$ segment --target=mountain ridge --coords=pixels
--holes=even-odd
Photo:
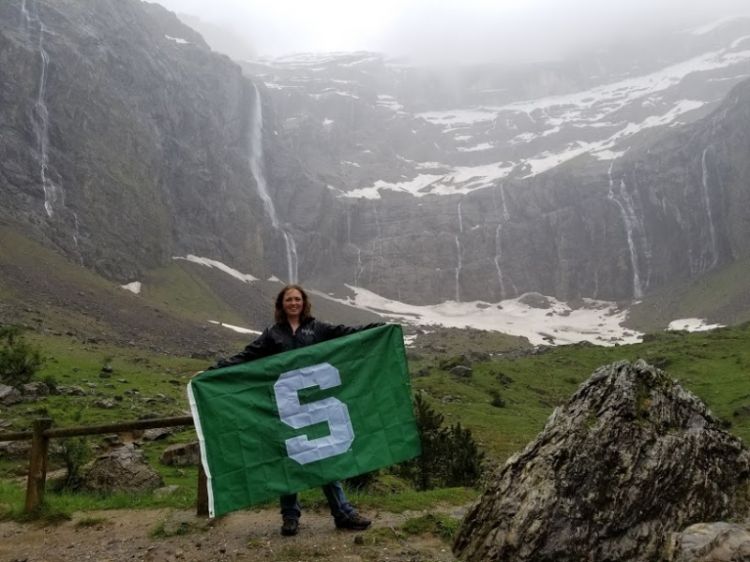
[[[473,68],[439,72],[392,63],[368,52],[238,64],[211,51],[199,35],[161,7],[138,2],[11,0],[0,8],[0,62],[6,77],[1,82],[0,212],[5,222],[119,284],[141,280],[176,256],[201,255],[263,278],[298,279],[324,292],[342,293],[351,284],[409,304],[432,304],[448,300],[496,302],[532,291],[563,299],[592,298],[628,301],[725,267],[747,254],[745,167],[746,86],[740,80],[750,69],[747,21],[737,20],[704,32],[665,37],[658,55],[649,59],[647,45],[614,54],[597,53],[587,59],[524,69]],[[511,83],[514,93],[502,92],[503,79],[526,76]],[[469,103],[456,112],[455,100]]]

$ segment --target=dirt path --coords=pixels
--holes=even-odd
[[[454,562],[449,544],[431,535],[403,537],[396,529],[407,520],[422,513],[367,513],[373,520],[372,529],[359,533],[336,530],[328,514],[305,511],[301,520],[299,536],[282,538],[279,533],[280,519],[276,510],[263,510],[238,512],[214,521],[196,517],[193,512],[163,510],[122,510],[76,513],[71,520],[57,525],[45,526],[7,522],[0,523],[0,562],[59,562],[64,561],[127,562],[267,561],[306,562],[310,561],[333,562],[387,561],[398,562]]]

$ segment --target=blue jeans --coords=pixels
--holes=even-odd
[[[331,514],[336,519],[344,519],[357,513],[354,507],[348,502],[342,486],[338,480],[321,487],[328,502]],[[280,498],[281,514],[283,518],[299,519],[301,514],[300,506],[298,502],[297,494],[282,495]]]

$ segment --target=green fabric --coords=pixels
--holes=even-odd
[[[238,365],[204,372],[192,379],[187,388],[199,438],[203,464],[208,478],[210,515],[214,517],[286,494],[361,474],[420,455],[420,445],[411,402],[411,392],[401,328],[397,325],[386,325],[307,347]],[[299,436],[318,441],[296,460],[291,458],[287,440]],[[308,378],[313,371],[324,373],[330,379],[335,370],[341,382],[323,390]],[[296,421],[298,430],[281,420],[280,408],[288,421]],[[330,421],[315,420],[315,415],[331,417]],[[334,446],[329,442],[343,436]]]

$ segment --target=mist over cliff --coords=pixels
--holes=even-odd
[[[178,256],[195,255],[216,260],[263,279],[299,280],[326,291],[341,291],[346,283],[413,304],[479,300],[495,302],[532,291],[564,299],[590,298],[616,300],[640,298],[680,280],[695,279],[748,256],[748,163],[750,119],[750,20],[739,18],[554,62],[524,65],[492,64],[420,67],[367,51],[236,62],[211,50],[199,35],[162,7],[134,0],[11,0],[0,4],[0,219],[115,282],[129,283]]]

